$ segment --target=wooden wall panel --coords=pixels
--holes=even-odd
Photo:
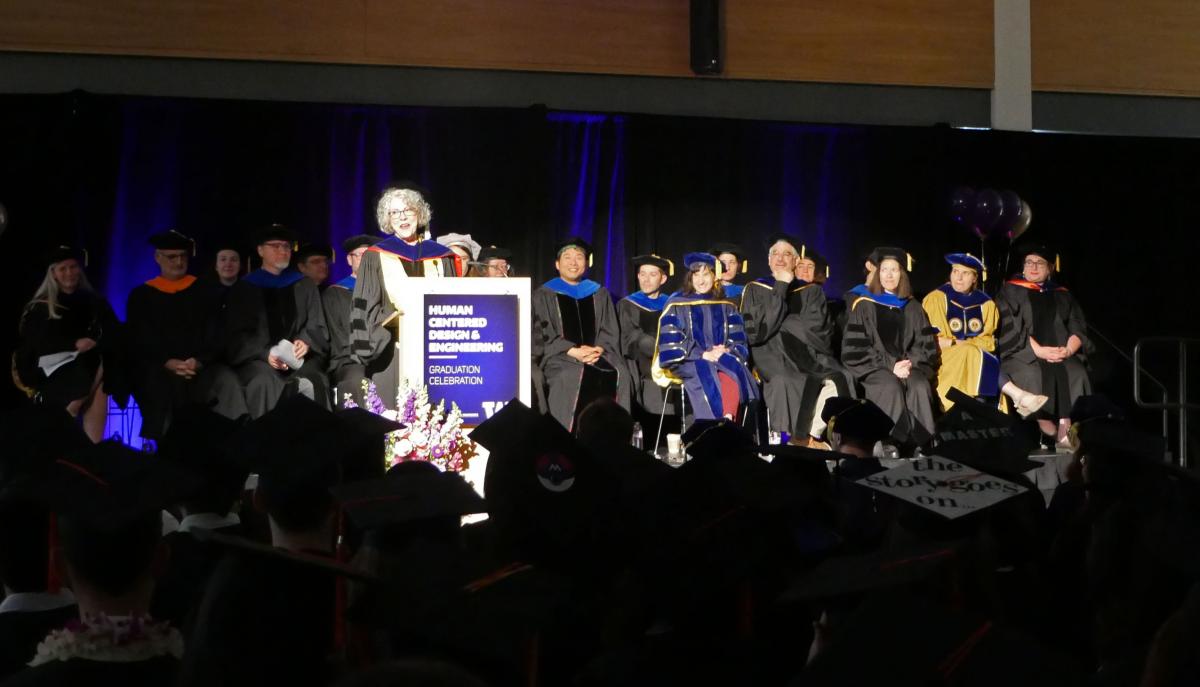
[[[3,0],[0,4],[0,49],[85,53],[347,62],[358,61],[362,54],[362,32],[365,0],[38,0]]]
[[[1035,0],[1031,6],[1032,69],[1034,90],[1055,91],[1200,96],[1200,2],[1191,0]]]
[[[430,2],[398,2],[394,0],[367,0],[366,52],[372,62],[433,66],[680,76],[689,75],[688,3],[683,0],[441,0]]]
[[[993,81],[993,0],[785,0],[726,0],[726,73],[734,78],[992,88]]]
[[[278,60],[641,75],[688,76],[688,1],[682,0],[3,0],[0,4],[0,50],[10,50]],[[992,0],[726,0],[726,78],[943,86],[991,87],[992,79]]]

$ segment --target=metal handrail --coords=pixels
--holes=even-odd
[[[1200,410],[1200,405],[1189,401],[1188,392],[1187,367],[1188,345],[1200,343],[1200,339],[1181,337],[1158,336],[1141,338],[1135,343],[1133,356],[1134,364],[1134,399],[1139,407],[1151,409],[1175,410],[1178,414],[1179,458],[1179,465],[1184,468],[1189,467],[1187,456],[1188,410]],[[1143,401],[1141,397],[1141,376],[1138,371],[1142,369],[1140,363],[1143,344],[1172,343],[1178,345],[1178,400],[1171,403],[1167,397],[1162,403],[1154,403]]]
[[[1093,325],[1089,323],[1087,327],[1092,338],[1097,338],[1107,344],[1109,348],[1118,354],[1131,365],[1134,376],[1134,390],[1135,402],[1140,398],[1139,387],[1139,380],[1144,376],[1154,383],[1161,392],[1162,401],[1164,405],[1169,403],[1169,391],[1166,385],[1160,380],[1139,364],[1135,357],[1130,355]],[[1164,440],[1168,440],[1169,430],[1169,408],[1161,406],[1162,416],[1162,423],[1161,434]],[[1135,346],[1135,355],[1137,350]]]

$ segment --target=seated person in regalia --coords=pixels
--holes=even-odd
[[[671,297],[664,309],[660,320],[655,363],[662,373],[682,383],[690,407],[697,420],[728,418],[740,422],[745,420],[747,412],[760,397],[757,383],[748,367],[750,354],[741,315],[733,304],[724,298],[721,285],[717,282],[720,262],[715,256],[705,253],[690,253],[683,258],[687,270],[681,292]]]

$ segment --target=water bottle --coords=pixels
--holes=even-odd
[[[642,426],[637,422],[633,423],[632,442],[632,446],[637,449],[641,450],[643,447],[643,435]]]

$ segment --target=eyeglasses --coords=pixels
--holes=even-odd
[[[283,241],[271,241],[260,244],[264,247],[279,251],[290,251],[292,247],[291,243]]]
[[[1024,267],[1048,267],[1049,263],[1044,260],[1028,259],[1024,261]]]
[[[389,216],[416,216],[417,212],[415,209],[409,208],[402,209],[391,209],[387,212]]]

